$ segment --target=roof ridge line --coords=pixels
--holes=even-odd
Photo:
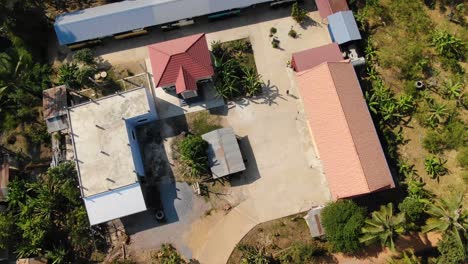
[[[344,110],[341,100],[342,102],[340,95],[336,89],[335,80],[329,66],[329,64],[333,63],[334,64],[341,64],[344,62],[326,62],[328,68],[328,72],[333,82],[337,96],[339,102],[341,107],[341,111],[343,114],[348,129],[347,130],[352,139],[353,147],[357,155],[356,155],[359,161],[359,167],[362,172],[364,176],[365,182],[367,186],[367,189],[371,192],[368,180],[364,171],[359,153],[356,147],[355,141],[349,125],[348,120],[344,111]]]
[[[199,41],[201,37],[205,36],[205,33],[200,33],[200,37],[199,35],[198,37],[194,42],[193,41],[189,47],[187,47],[187,49],[182,53],[185,53],[193,47],[193,45]]]

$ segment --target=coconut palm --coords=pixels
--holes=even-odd
[[[458,241],[462,244],[462,237],[465,237],[468,227],[468,213],[463,207],[463,192],[457,192],[448,198],[441,198],[434,200],[434,202],[428,205],[428,209],[426,211],[430,216],[422,230],[425,233],[433,231],[445,234],[451,231]]]
[[[445,165],[447,161],[437,157],[431,156],[427,157],[426,156],[424,163],[427,174],[433,179],[435,179],[439,180],[439,177],[444,175],[447,173],[447,169],[443,166]]]
[[[405,232],[404,228],[405,218],[404,214],[400,213],[394,216],[393,204],[390,203],[385,206],[381,206],[379,211],[373,211],[371,219],[366,220],[365,225],[362,229],[363,236],[359,239],[361,243],[369,243],[373,242],[380,241],[383,246],[388,247],[392,250],[395,250],[394,239],[395,238]]]

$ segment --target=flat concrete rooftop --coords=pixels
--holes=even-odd
[[[148,96],[152,95],[144,88],[137,89],[114,95],[70,108],[69,113],[71,124],[75,149],[75,156],[82,189],[84,197],[86,197],[132,184],[138,181],[135,167],[132,156],[129,136],[125,119],[131,118],[147,114],[151,109]]]

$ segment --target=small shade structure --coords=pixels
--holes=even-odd
[[[329,61],[337,62],[343,60],[343,58],[339,47],[337,43],[329,43],[331,44],[320,46],[315,48],[309,49],[295,53],[293,53],[292,58],[291,64],[294,70],[298,72],[310,69],[324,62]]]
[[[324,19],[328,17],[328,16],[340,11],[345,11],[349,10],[346,0],[315,0],[316,5],[318,9],[319,13],[323,20]]]
[[[328,26],[329,32],[333,42],[335,42],[341,45],[348,42],[361,39],[361,37],[357,24],[353,15],[352,11],[342,11],[328,16]]]
[[[304,218],[309,228],[312,237],[319,237],[325,234],[324,229],[321,223],[321,218],[320,214],[324,206],[319,206],[311,209]]]
[[[208,142],[208,156],[210,168],[214,179],[222,177],[245,170],[245,166],[236,137],[232,128],[221,128],[202,135],[203,139]]]
[[[67,90],[65,85],[62,85],[48,89],[43,91],[43,115],[46,122],[48,132],[51,133],[63,130],[69,127],[68,123],[67,112]]]
[[[326,62],[307,71],[297,73],[297,82],[307,116],[307,120],[316,152],[322,163],[324,173],[326,177],[330,191],[334,200],[353,197],[391,188],[395,186],[382,148],[355,72],[352,64],[348,62]]]

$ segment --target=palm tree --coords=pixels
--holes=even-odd
[[[458,241],[462,244],[462,237],[465,237],[468,227],[468,213],[463,207],[463,192],[457,192],[448,198],[441,198],[434,200],[434,202],[429,204],[426,211],[430,216],[422,230],[425,233],[433,231],[445,234],[451,231]]]
[[[372,218],[365,221],[365,225],[362,229],[362,233],[364,234],[360,239],[360,243],[369,243],[377,241],[380,241],[383,246],[388,246],[391,250],[395,250],[394,239],[395,238],[405,232],[404,228],[405,218],[404,214],[400,213],[394,216],[393,204],[390,203],[385,206],[381,206],[379,211],[374,211],[372,214]]]

